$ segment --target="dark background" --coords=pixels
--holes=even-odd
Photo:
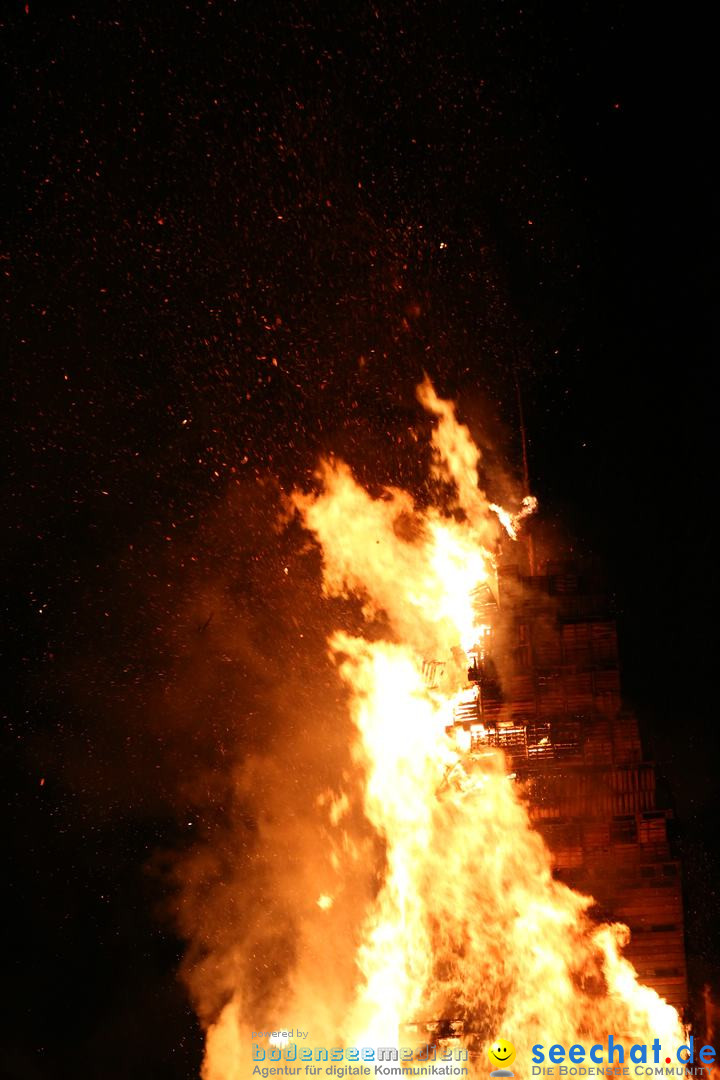
[[[242,742],[244,732],[189,721],[178,736],[147,719],[183,657],[175,624],[179,603],[225,562],[236,586],[249,564],[231,552],[272,547],[253,510],[233,516],[235,538],[217,539],[227,498],[243,501],[258,476],[276,475],[283,487],[308,480],[319,450],[336,448],[374,479],[413,483],[414,384],[426,369],[469,419],[481,418],[499,464],[520,468],[513,367],[523,386],[532,479],[544,522],[570,551],[596,555],[607,567],[618,606],[626,697],[637,707],[677,812],[677,841],[685,861],[689,963],[695,989],[716,980],[720,955],[715,724],[715,428],[710,301],[717,265],[713,33],[703,9],[604,3],[372,4],[110,3],[41,4],[6,6],[1,29],[10,94],[4,149],[9,168],[9,244],[2,267],[10,292],[11,380],[3,429],[9,460],[3,504],[7,527],[5,867],[2,1076],[14,1077],[190,1077],[197,1074],[202,1038],[177,973],[184,945],[175,937],[159,853],[193,842],[181,777]]]

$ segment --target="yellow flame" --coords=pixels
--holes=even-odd
[[[511,538],[535,504],[530,496],[515,516],[488,502],[479,485],[480,454],[469,433],[426,379],[417,391],[420,402],[438,419],[432,438],[434,476],[450,488],[449,503],[419,510],[407,492],[391,487],[376,499],[359,485],[344,462],[323,461],[315,494],[295,492],[292,502],[322,549],[324,594],[360,597],[368,636],[336,631],[328,644],[348,691],[357,737],[353,755],[365,778],[363,811],[384,844],[385,864],[380,887],[368,907],[355,957],[357,974],[354,1001],[339,1033],[347,1046],[397,1046],[399,1025],[419,1018],[464,1017],[489,1040],[502,1030],[520,1047],[515,1075],[529,1076],[529,1046],[603,1041],[609,1034],[649,1043],[656,1037],[673,1050],[684,1036],[677,1012],[644,985],[622,954],[625,928],[595,924],[587,912],[593,901],[554,880],[550,853],[531,823],[517,785],[509,777],[501,753],[490,750],[468,756],[472,735],[462,729],[453,740],[446,731],[461,695],[470,693],[457,649],[481,651],[489,628],[476,611],[471,596],[483,582],[495,589],[495,555],[503,527]],[[227,1056],[229,1019],[225,1013],[208,1038],[206,1076],[226,1080],[220,1064]],[[348,810],[346,796],[322,796],[337,822]],[[322,894],[316,905],[336,911],[342,898]]]

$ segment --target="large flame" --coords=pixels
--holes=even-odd
[[[515,516],[488,501],[478,482],[479,452],[467,428],[457,421],[452,403],[439,399],[428,379],[418,389],[419,402],[437,418],[432,437],[433,466],[441,505],[419,508],[406,491],[391,488],[372,498],[342,461],[323,461],[315,493],[294,493],[292,502],[322,551],[325,595],[361,598],[366,630],[360,635],[338,630],[327,642],[348,690],[355,731],[354,759],[364,776],[364,813],[384,844],[384,865],[378,891],[368,905],[355,957],[357,978],[351,1007],[324,1030],[310,1031],[310,1042],[333,1038],[331,1045],[396,1046],[400,1025],[417,1020],[463,1018],[487,1042],[500,1033],[519,1047],[515,1075],[530,1075],[528,1048],[534,1044],[605,1042],[607,1037],[649,1043],[657,1037],[670,1054],[684,1039],[678,1013],[638,979],[621,952],[627,929],[595,923],[587,913],[592,901],[554,879],[549,851],[530,821],[521,790],[508,774],[502,754],[489,748],[469,761],[451,730],[454,703],[466,687],[467,652],[481,649],[485,630],[475,596],[480,586],[496,589],[495,556],[503,531],[513,538],[533,503],[527,499]],[[209,1033],[205,1071],[208,1080],[234,1080],[239,1057],[238,999],[233,1000]],[[277,1012],[277,1025],[330,1015],[300,981],[288,990],[287,1013]],[[328,798],[331,827],[340,829],[345,809],[339,792]],[[325,918],[343,899],[322,891],[313,901]]]

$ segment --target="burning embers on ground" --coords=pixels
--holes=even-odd
[[[251,1015],[245,1000],[240,959],[236,982],[227,981],[225,1007],[209,1028],[204,1073],[208,1080],[242,1080],[251,1073],[251,1030],[298,1026],[309,1031],[308,1046],[394,1046],[402,1025],[418,1020],[462,1020],[481,1046],[501,1031],[518,1046],[515,1075],[530,1074],[529,1055],[520,1051],[535,1044],[606,1042],[608,1035],[648,1045],[657,1037],[673,1051],[684,1039],[677,1012],[642,984],[622,954],[625,928],[598,924],[587,914],[592,901],[554,880],[550,853],[530,822],[522,794],[499,752],[483,744],[480,724],[469,755],[466,730],[453,727],[454,707],[467,693],[468,667],[481,660],[488,628],[486,603],[496,592],[495,558],[502,539],[512,544],[534,502],[519,499],[514,513],[489,502],[479,483],[480,452],[448,401],[440,400],[427,379],[418,389],[419,402],[435,418],[431,459],[438,505],[417,505],[408,491],[392,488],[371,496],[342,461],[323,460],[313,493],[294,492],[291,503],[322,553],[322,589],[325,597],[354,596],[362,602],[363,631],[338,627],[327,643],[346,688],[355,732],[352,756],[361,785],[364,814],[380,842],[358,852],[344,826],[352,808],[351,786],[344,777],[316,800],[316,813],[327,829],[329,873],[312,896],[314,925],[294,952],[293,971],[270,995],[267,1015]],[[316,972],[323,918],[355,981],[339,1001],[336,972]],[[360,907],[348,884],[347,867],[356,859],[377,859],[375,886]],[[343,906],[353,909],[343,923]],[[306,874],[297,888],[308,889]]]

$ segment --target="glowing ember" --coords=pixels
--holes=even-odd
[[[432,436],[433,474],[446,494],[442,505],[419,508],[407,492],[393,488],[373,499],[341,461],[323,461],[315,494],[294,493],[293,504],[322,550],[324,595],[360,597],[367,631],[360,635],[338,629],[328,643],[348,692],[356,732],[355,761],[364,774],[364,812],[386,848],[380,887],[367,906],[355,958],[357,976],[351,1005],[338,1020],[316,987],[310,999],[301,956],[296,979],[282,992],[276,1020],[293,1014],[313,1026],[309,1040],[316,1045],[397,1046],[401,1025],[429,1019],[461,1020],[483,1051],[479,1072],[487,1073],[485,1051],[500,1031],[517,1046],[516,1077],[530,1075],[530,1046],[606,1042],[608,1037],[650,1043],[657,1037],[672,1054],[684,1037],[677,1013],[652,990],[641,985],[620,950],[627,934],[623,927],[596,924],[587,914],[592,901],[553,879],[550,853],[529,820],[522,792],[507,771],[503,756],[489,745],[484,724],[463,721],[474,711],[479,686],[468,680],[468,667],[482,663],[492,628],[486,612],[498,596],[495,557],[504,530],[511,539],[536,504],[528,496],[514,515],[488,501],[478,482],[479,451],[449,402],[439,399],[428,379],[418,388],[419,401],[438,419]],[[209,1032],[205,1070],[208,1080],[239,1079],[248,1054],[246,1024],[236,995]],[[329,793],[320,800],[331,830],[340,830],[348,807],[346,795]],[[344,895],[321,893],[314,903],[324,912],[342,910]]]

